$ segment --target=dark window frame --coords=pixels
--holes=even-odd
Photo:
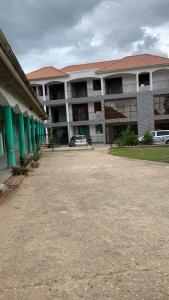
[[[101,89],[101,80],[99,79],[94,79],[93,82],[93,90],[96,91],[100,91]]]

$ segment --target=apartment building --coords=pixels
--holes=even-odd
[[[0,30],[0,174],[4,168],[15,166],[20,157],[24,158],[26,154],[35,151],[37,146],[38,145],[43,142],[44,132],[44,119],[46,119],[46,114],[41,104],[33,92],[29,82],[3,33]]]
[[[57,69],[53,67],[46,67],[27,74],[27,77],[48,115],[48,120],[46,124],[46,130],[59,138],[63,143],[67,143],[73,135],[81,134],[90,135],[93,142],[104,143],[109,142],[116,139],[129,124],[138,135],[143,135],[145,131],[157,129],[169,129],[169,58],[146,54],[142,55],[130,56],[116,60],[92,63],[68,66],[61,69]]]

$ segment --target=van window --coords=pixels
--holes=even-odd
[[[169,131],[159,131],[158,133],[157,131],[157,136],[165,136],[169,135]]]

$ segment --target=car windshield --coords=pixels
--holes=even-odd
[[[83,140],[87,138],[83,135],[80,136],[75,136],[75,140],[77,141],[78,140]]]

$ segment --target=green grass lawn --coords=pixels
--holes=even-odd
[[[129,147],[125,148],[121,147],[113,148],[111,151],[112,154],[116,156],[126,157],[130,158],[146,160],[153,161],[168,163],[169,163],[169,147],[153,147],[149,146],[151,147],[139,148]]]

